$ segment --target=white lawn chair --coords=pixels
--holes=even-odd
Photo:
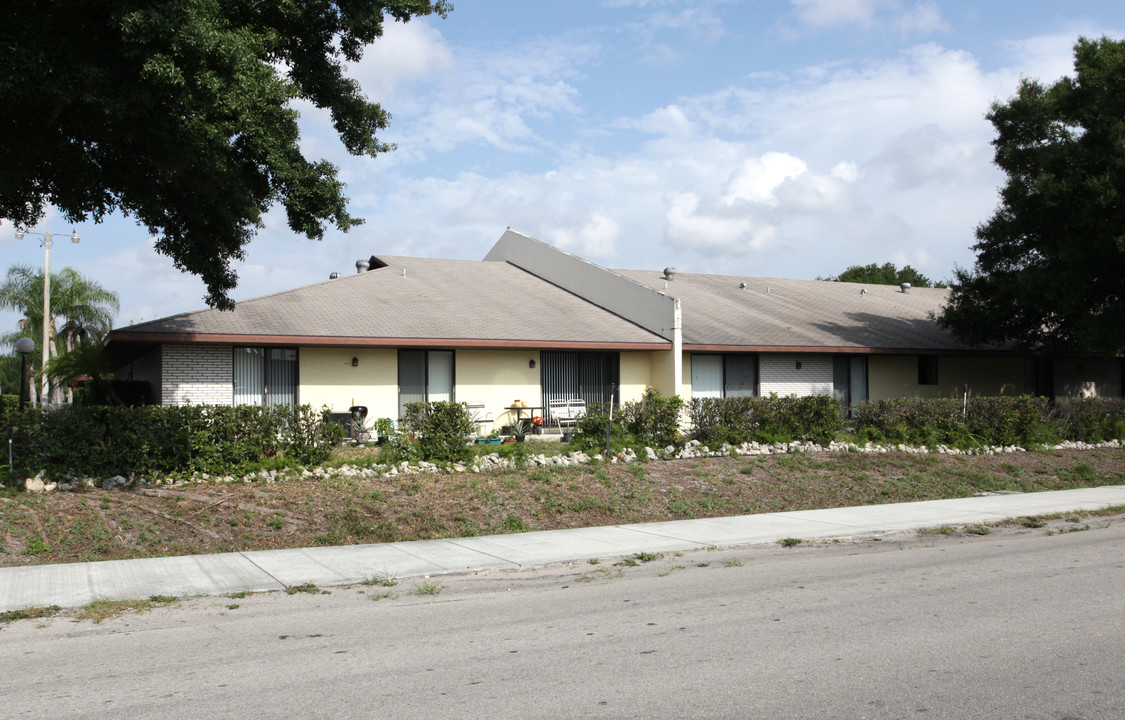
[[[568,401],[568,414],[572,420],[572,424],[576,424],[587,412],[586,401],[581,399],[573,399]]]
[[[486,412],[485,405],[483,402],[466,402],[465,404],[468,413],[471,417],[477,428],[477,436],[481,435],[484,425],[493,423],[493,419],[491,413]]]
[[[573,425],[573,420],[570,416],[569,411],[569,403],[566,399],[560,400],[548,400],[547,405],[547,423],[556,425],[561,433],[564,422]]]

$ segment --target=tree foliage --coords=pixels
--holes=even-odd
[[[893,263],[888,262],[880,266],[875,263],[864,265],[852,265],[838,275],[820,279],[832,281],[888,285],[900,285],[907,282],[914,287],[946,287],[941,283],[935,283],[908,264],[899,270]]]
[[[1022,80],[1015,98],[993,104],[988,117],[996,129],[995,162],[1007,175],[996,214],[976,229],[976,263],[972,270],[957,268],[949,302],[939,321],[969,344],[1011,343],[1024,348],[1058,352],[1113,353],[1125,349],[1125,41],[1079,39],[1075,47],[1075,75],[1046,86],[1032,79]]]
[[[65,267],[58,273],[52,273],[50,286],[51,314],[48,330],[50,340],[49,355],[55,357],[72,349],[80,342],[99,343],[110,330],[119,307],[118,295],[69,267]],[[24,265],[12,265],[0,286],[0,309],[14,310],[23,315],[16,330],[0,334],[0,346],[13,346],[20,337],[29,337],[40,344],[43,330],[43,272]],[[33,353],[30,382],[41,369],[41,352]]]
[[[170,257],[177,268],[199,275],[206,282],[209,305],[232,308],[227,294],[237,279],[229,264],[244,257],[244,247],[262,223],[262,214],[276,201],[285,207],[291,229],[317,240],[323,236],[326,221],[345,231],[361,221],[349,215],[336,167],[325,161],[308,161],[301,152],[294,100],[330,110],[334,126],[348,152],[373,156],[391,148],[375,136],[390,121],[387,111],[363,95],[357,82],[344,74],[344,63],[360,60],[364,46],[381,36],[386,17],[399,21],[452,9],[445,0],[386,0],[376,3],[353,0],[257,0],[248,3],[213,0],[55,0],[6,0],[0,7],[0,113],[0,216],[27,227],[36,224],[48,203],[60,209],[68,221],[98,220],[117,209],[136,219],[156,237],[156,250]]]

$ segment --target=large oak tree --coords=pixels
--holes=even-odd
[[[996,128],[995,163],[1008,174],[995,215],[976,229],[976,263],[972,269],[956,269],[950,300],[939,321],[970,344],[1010,343],[1024,348],[1043,351],[1112,354],[1125,349],[1125,42],[1102,38],[1098,40],[1080,39],[1075,46],[1075,75],[1046,86],[1036,80],[1024,79],[1015,98],[993,104],[988,118]]]
[[[445,0],[6,0],[0,4],[0,216],[26,226],[35,225],[49,204],[60,209],[68,221],[97,220],[117,209],[141,222],[156,238],[156,249],[206,282],[208,304],[229,309],[237,278],[230,266],[261,224],[262,215],[275,201],[283,204],[292,230],[320,240],[328,222],[345,231],[361,221],[349,215],[336,167],[323,160],[307,160],[301,152],[294,100],[301,99],[330,110],[335,128],[349,153],[375,155],[391,148],[375,136],[388,125],[389,113],[363,95],[357,83],[344,74],[344,63],[359,61],[364,47],[381,35],[385,18],[400,21],[452,9]]]

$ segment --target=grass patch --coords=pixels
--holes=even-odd
[[[624,571],[604,567],[600,567],[588,573],[580,575],[575,579],[579,582],[592,582],[601,579],[608,579],[620,577],[624,576]]]
[[[167,606],[178,602],[179,598],[171,596],[153,595],[146,599],[125,599],[119,600],[97,599],[79,609],[73,616],[78,620],[91,620],[95,624],[127,614],[143,613],[155,608]]]
[[[431,596],[439,594],[445,587],[445,586],[429,581],[423,581],[415,585],[415,590],[418,595],[429,595]]]
[[[6,624],[20,620],[31,619],[35,619],[53,616],[60,612],[62,608],[56,605],[48,606],[33,606],[18,610],[0,612],[0,624]]]
[[[362,584],[368,586],[393,587],[397,586],[400,582],[393,576],[385,572],[383,573],[377,573],[371,576],[365,578]]]

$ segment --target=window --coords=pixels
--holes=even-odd
[[[833,394],[836,399],[846,406],[856,405],[868,399],[867,376],[867,357],[861,356],[838,355],[833,357]]]
[[[583,399],[587,404],[616,401],[616,388],[619,383],[619,354],[614,352],[577,352],[543,351],[540,355],[542,404],[545,408],[551,400]]]
[[[938,356],[927,355],[918,357],[918,385],[938,385]]]
[[[752,354],[691,354],[691,382],[693,398],[753,396],[758,395],[758,377],[757,356]]]
[[[403,415],[406,403],[414,402],[454,401],[454,360],[453,351],[445,350],[400,350],[398,355],[399,417]]]
[[[294,348],[233,347],[234,405],[280,405],[295,406],[297,402],[298,372],[298,353]]]

